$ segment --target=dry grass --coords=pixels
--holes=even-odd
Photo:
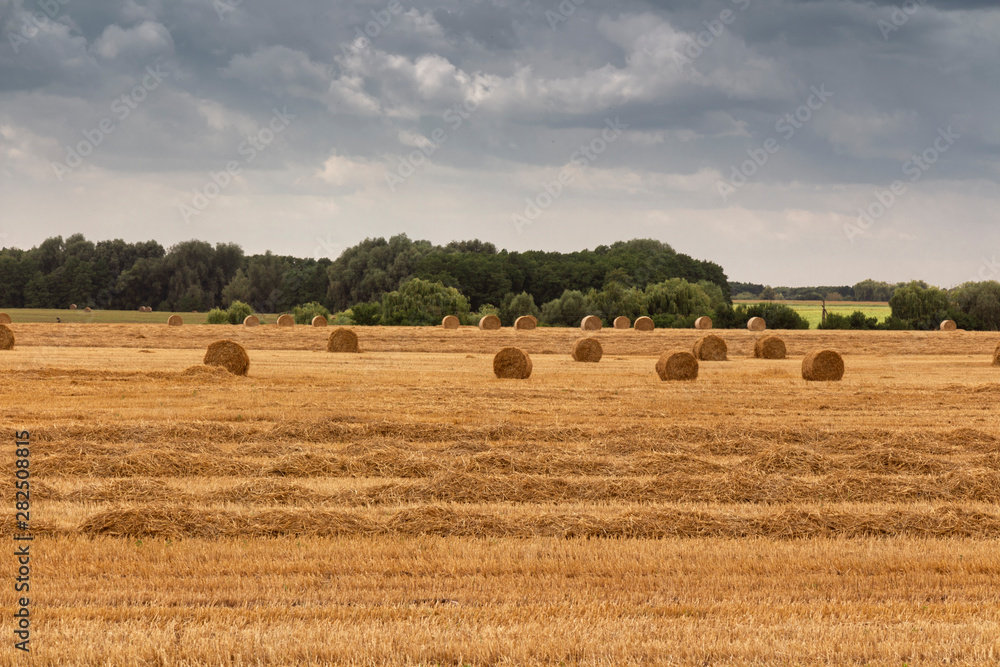
[[[641,336],[614,330],[592,333],[611,353],[595,366],[541,351],[569,349],[580,330],[501,331],[364,328],[366,355],[324,355],[324,333],[305,327],[231,331],[254,354],[254,377],[235,377],[197,364],[218,327],[110,327],[18,324],[18,347],[0,357],[0,401],[11,429],[32,429],[35,607],[38,664],[638,665],[643,664],[989,664],[1000,651],[1000,560],[1000,428],[994,414],[1000,383],[989,360],[996,334],[889,332],[783,332],[792,358],[762,364],[751,358],[755,336],[747,331],[726,332],[730,363],[703,365],[697,383],[660,382],[652,364],[664,347],[691,348],[701,332],[661,331]],[[838,383],[806,383],[798,372],[805,351],[826,347],[849,354],[851,372]],[[490,376],[493,351],[515,338],[526,353],[536,351],[530,383],[503,383]],[[11,534],[13,489],[5,485],[0,533]],[[1,454],[10,470],[14,449]]]

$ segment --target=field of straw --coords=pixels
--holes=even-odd
[[[787,360],[753,359],[755,332],[714,331],[728,343],[728,362],[702,362],[695,382],[660,382],[653,366],[664,349],[690,349],[705,332],[555,329],[496,331],[357,327],[362,354],[326,353],[329,328],[14,323],[17,347],[0,353],[0,413],[9,438],[0,460],[12,472],[15,429],[32,432],[33,655],[38,664],[139,665],[608,665],[985,664],[1000,661],[1000,421],[1000,369],[991,365],[997,333],[776,331],[788,346]],[[252,359],[246,378],[195,370],[210,343],[223,337],[243,344]],[[801,379],[802,356],[823,347],[843,353],[846,372],[840,383],[808,383]],[[529,380],[498,380],[493,373],[493,353],[509,345],[528,351],[534,368]],[[597,336],[604,350],[598,364],[574,364],[569,351],[580,336]],[[5,540],[13,531],[14,499],[11,481],[2,487]],[[0,664],[20,664],[9,640],[0,651]],[[14,596],[8,587],[3,615],[10,619]]]

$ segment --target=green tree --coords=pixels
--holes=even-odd
[[[925,330],[936,328],[942,319],[946,319],[949,307],[949,300],[948,295],[944,290],[930,286],[920,281],[914,281],[896,290],[889,302],[892,312],[892,316],[909,322],[912,327]]]
[[[229,305],[228,312],[228,317],[230,324],[242,324],[246,317],[247,317],[255,313],[250,305],[240,301],[234,301]]]
[[[532,316],[537,319],[541,317],[541,312],[535,303],[533,296],[525,292],[519,294],[509,293],[504,297],[500,307],[500,316],[502,323],[506,326],[512,326],[515,320],[522,316]]]
[[[311,302],[294,307],[293,314],[296,324],[309,325],[315,316],[322,316],[330,321],[330,311],[324,306],[317,302]]]
[[[251,299],[251,287],[250,280],[246,273],[241,269],[237,269],[236,273],[227,285],[223,289],[221,295],[223,304],[227,306],[235,301],[249,302]]]
[[[977,328],[993,331],[1000,330],[1000,284],[996,281],[987,281],[983,282],[968,282],[955,289],[951,295],[956,307],[964,314],[975,320]]]
[[[382,297],[382,322],[386,325],[408,325],[415,326],[439,324],[446,315],[456,315],[461,316],[469,313],[470,309],[468,301],[458,290],[452,287],[445,287],[441,282],[431,282],[415,278],[404,282],[398,290],[387,293]]]

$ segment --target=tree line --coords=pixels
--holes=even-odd
[[[404,236],[368,239],[344,251],[338,259],[311,259],[267,253],[248,255],[236,243],[181,242],[167,249],[155,241],[128,243],[120,239],[92,242],[79,233],[65,238],[53,237],[30,249],[0,248],[0,308],[64,308],[71,304],[101,309],[131,310],[146,305],[160,311],[203,312],[215,308],[227,308],[235,301],[246,303],[259,313],[289,312],[301,304],[314,303],[336,313],[356,305],[378,302],[414,278],[456,289],[467,299],[473,312],[487,306],[498,308],[513,295],[528,294],[540,305],[561,297],[565,290],[587,292],[612,282],[637,290],[673,278],[714,284],[729,303],[730,286],[722,266],[678,253],[660,240],[638,239],[571,253],[498,250],[493,244],[476,240],[455,242],[442,246]]]

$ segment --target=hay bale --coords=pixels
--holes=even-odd
[[[656,371],[662,381],[688,381],[697,379],[699,366],[698,361],[692,353],[684,350],[674,350],[664,352],[656,364]]]
[[[11,324],[12,320],[9,314],[0,312],[0,324]]]
[[[14,348],[15,340],[12,330],[5,324],[0,324],[0,350],[10,350]]]
[[[515,320],[514,327],[517,330],[534,330],[537,326],[537,319],[532,316],[529,315],[520,317]]]
[[[84,310],[85,313],[91,313],[92,311],[93,310],[89,307],[86,307]]]
[[[594,363],[599,362],[603,354],[603,350],[599,341],[594,338],[583,338],[576,341],[572,349],[572,358],[578,362],[590,362]]]
[[[957,330],[957,325],[955,321],[949,319],[941,322],[940,327],[940,331],[953,331]]]
[[[655,329],[655,325],[653,321],[650,317],[644,316],[637,318],[633,326],[635,330],[640,331],[651,331]]]
[[[181,316],[175,314],[169,317],[167,322],[168,326],[183,326],[183,320]]]
[[[764,319],[759,317],[754,317],[749,320],[748,319],[747,328],[752,331],[762,331],[766,330],[766,323]]]
[[[726,342],[719,336],[712,334],[702,338],[696,342],[693,348],[693,353],[696,358],[701,361],[726,361],[728,349]]]
[[[711,318],[706,316],[703,316],[696,319],[695,324],[695,328],[701,330],[709,330],[713,328],[713,322]]]
[[[359,353],[358,337],[355,332],[349,329],[339,327],[332,332],[328,340],[327,351],[335,353]]]
[[[528,379],[532,371],[532,363],[528,354],[520,349],[513,347],[505,347],[498,352],[495,356],[493,366],[494,372],[497,378],[504,379]]]
[[[444,317],[442,321],[442,327],[446,329],[457,329],[460,327],[461,323],[458,317],[453,315],[449,315]]]
[[[295,321],[293,316],[289,314],[284,314],[279,316],[276,323],[278,327],[295,327]]]
[[[838,381],[842,379],[845,369],[843,360],[840,354],[832,350],[821,350],[810,353],[803,359],[802,368],[803,379],[810,381]]]
[[[260,321],[258,317],[254,315],[248,315],[243,322],[244,327],[255,327],[259,325]]]
[[[77,310],[77,308],[78,308],[76,304],[71,304],[69,308],[71,310]]]
[[[754,348],[754,357],[761,359],[785,359],[787,351],[785,344],[781,338],[773,335],[769,335],[761,338],[756,341]]]
[[[581,329],[585,331],[596,331],[601,329],[603,325],[601,320],[599,317],[591,315],[583,318],[581,322]]]
[[[613,322],[613,327],[616,329],[627,329],[631,328],[631,322],[629,318],[625,316],[620,316],[615,318]]]
[[[1000,366],[1000,344],[999,342],[994,351],[993,358],[993,366]]]
[[[497,330],[501,328],[502,324],[500,318],[495,315],[489,315],[482,317],[478,325],[481,330]]]
[[[249,357],[245,349],[237,343],[228,339],[212,343],[208,348],[203,361],[206,366],[220,366],[235,375],[247,375],[250,363]]]
[[[311,321],[311,326],[316,327],[327,327],[328,323],[327,319],[321,315],[316,315]]]

